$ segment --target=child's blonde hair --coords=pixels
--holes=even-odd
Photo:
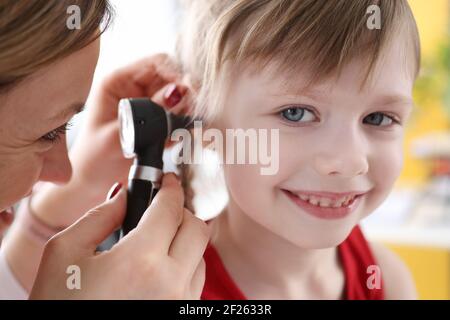
[[[200,117],[210,123],[220,114],[227,88],[227,81],[234,72],[246,70],[256,71],[261,70],[270,63],[276,65],[278,71],[290,75],[306,71],[311,77],[309,84],[313,84],[331,76],[338,76],[343,67],[356,58],[364,59],[365,65],[363,87],[371,75],[375,66],[393,40],[402,35],[404,43],[405,67],[415,79],[420,69],[420,48],[419,37],[414,17],[406,0],[218,0],[180,0],[185,8],[184,20],[177,45],[177,55],[180,63],[186,73],[190,74],[193,86],[199,89],[193,112],[195,116]],[[368,28],[369,8],[374,5],[379,8],[381,28]],[[187,197],[192,197],[192,192],[186,182]],[[190,175],[183,166],[184,175]]]

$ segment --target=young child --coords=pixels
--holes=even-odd
[[[417,296],[410,274],[400,259],[383,247],[368,243],[357,224],[385,200],[402,168],[402,140],[405,123],[412,109],[412,88],[420,67],[419,37],[413,16],[406,0],[187,0],[184,24],[178,44],[178,56],[183,67],[197,93],[194,114],[203,118],[208,128],[216,128],[225,134],[226,129],[279,129],[279,169],[274,175],[261,175],[261,164],[222,164],[229,201],[222,213],[211,221],[214,235],[205,253],[206,277],[202,299],[412,299]],[[192,197],[191,190],[186,180],[187,204]]]

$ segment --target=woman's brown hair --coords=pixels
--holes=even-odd
[[[0,92],[8,90],[19,82],[43,67],[69,55],[83,48],[95,40],[109,26],[113,16],[112,8],[107,0],[36,0],[30,1],[0,0]],[[72,6],[78,6],[80,14],[80,29],[72,29],[67,26],[67,22],[72,12],[67,9]]]

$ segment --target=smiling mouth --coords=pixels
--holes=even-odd
[[[307,202],[313,205],[326,208],[330,207],[333,208],[346,207],[352,204],[359,195],[355,194],[345,195],[347,196],[335,197],[331,198],[322,196],[310,195],[302,193],[296,193],[288,191],[302,200]]]
[[[325,193],[320,195],[316,194],[313,195],[300,192],[295,192],[283,189],[281,189],[286,196],[305,212],[322,219],[338,219],[347,216],[357,208],[362,198],[367,192],[358,192],[343,194],[330,194]]]

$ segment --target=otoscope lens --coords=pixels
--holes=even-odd
[[[131,158],[135,156],[134,147],[135,149],[135,134],[133,116],[129,99],[122,99],[119,103],[119,113],[118,113],[120,128],[120,139],[123,153],[126,158]]]

